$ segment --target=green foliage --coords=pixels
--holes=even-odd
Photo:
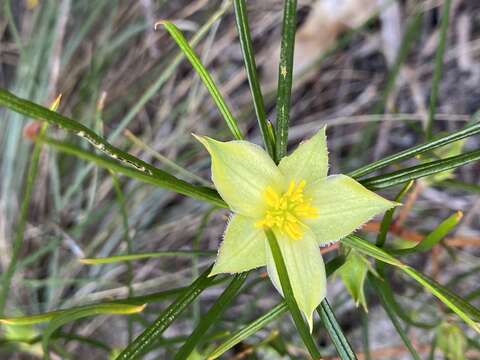
[[[350,250],[346,258],[345,264],[337,270],[337,274],[341,277],[345,287],[354,300],[357,307],[361,305],[366,313],[368,310],[364,289],[365,282],[368,272],[372,269],[370,264],[366,258],[354,250]]]
[[[153,165],[123,143],[114,141],[172,76],[183,58],[187,59],[207,89],[234,139],[244,138],[238,122],[195,46],[207,33],[214,34],[217,20],[232,6],[227,0],[188,41],[173,21],[160,22],[181,50],[156,69],[147,69],[159,74],[137,100],[127,110],[111,106],[108,118],[123,114],[108,136],[102,136],[102,107],[87,99],[92,88],[97,96],[100,88],[100,70],[115,60],[114,51],[144,28],[138,24],[128,29],[115,29],[112,21],[117,15],[117,2],[100,1],[93,7],[88,4],[75,4],[77,10],[89,12],[81,26],[66,42],[63,57],[54,59],[58,33],[48,30],[60,20],[55,2],[45,2],[41,11],[32,10],[32,21],[40,39],[26,47],[13,15],[10,0],[3,3],[5,23],[18,50],[20,66],[32,72],[21,77],[13,92],[0,88],[0,105],[13,112],[1,119],[6,130],[2,141],[5,151],[4,194],[22,188],[9,261],[2,274],[0,294],[0,310],[3,338],[0,344],[8,351],[11,344],[20,351],[47,358],[54,352],[65,358],[70,357],[63,345],[75,340],[87,346],[100,349],[112,359],[137,359],[160,347],[177,359],[219,358],[246,341],[262,337],[251,349],[290,356],[288,343],[295,342],[297,333],[311,358],[320,358],[319,334],[311,332],[296,302],[281,250],[273,232],[267,229],[266,234],[285,299],[252,320],[240,317],[231,321],[230,310],[246,290],[254,287],[255,296],[265,290],[262,278],[247,277],[249,272],[221,278],[210,276],[211,264],[199,275],[199,269],[205,265],[198,257],[214,255],[216,249],[202,250],[198,247],[153,251],[137,251],[131,230],[129,201],[134,197],[146,203],[142,210],[146,215],[152,203],[143,199],[138,184],[145,183],[156,189],[177,193],[219,208],[228,208],[216,190],[178,178],[191,172],[176,164],[167,171]],[[390,228],[395,225],[394,208],[385,212],[375,244],[355,234],[342,239],[342,245],[349,250],[346,257],[336,252],[326,266],[328,276],[336,270],[356,304],[367,310],[366,284],[373,290],[412,358],[420,358],[410,338],[409,329],[413,327],[426,331],[435,331],[437,348],[450,360],[464,360],[467,347],[476,343],[467,337],[469,330],[480,334],[480,311],[474,304],[479,295],[477,289],[465,297],[450,289],[455,283],[443,285],[409,265],[409,256],[428,252],[460,223],[461,212],[452,214],[442,221],[415,246],[405,249],[394,249],[386,244]],[[480,133],[480,122],[473,123],[460,130],[433,137],[433,132],[449,24],[451,0],[446,0],[443,5],[425,136],[426,142],[366,164],[348,174],[372,190],[403,186],[394,201],[400,202],[407,194],[413,181],[418,180],[429,186],[444,186],[474,193],[480,192],[478,185],[456,180],[455,169],[480,160],[480,150],[463,151],[466,139]],[[128,267],[126,286],[128,294],[116,300],[109,299],[77,306],[70,304],[61,308],[56,298],[71,293],[60,270],[78,268],[78,257],[71,263],[60,261],[59,245],[74,241],[60,231],[53,239],[42,233],[41,246],[30,255],[22,257],[41,156],[48,148],[53,159],[47,170],[54,188],[51,193],[55,221],[61,223],[63,216],[75,206],[80,210],[73,215],[81,219],[68,230],[73,234],[91,236],[86,226],[89,222],[99,226],[99,216],[118,208],[119,222],[98,229],[99,238],[86,248],[81,263],[90,265],[96,281],[126,263]],[[293,67],[297,4],[295,0],[284,1],[276,107],[275,130],[267,118],[266,102],[261,91],[245,0],[234,0],[235,19],[255,113],[266,150],[277,163],[286,155],[292,99]],[[86,114],[74,110],[70,117],[41,106],[49,78],[39,70],[53,59],[67,65],[99,19],[107,23],[100,54],[94,54],[88,76],[78,84],[80,101],[88,102]],[[180,264],[192,260],[191,285],[140,295],[134,291],[134,261],[164,260],[175,256]],[[46,269],[46,282],[59,278],[61,286],[47,285],[40,292],[46,303],[35,305],[37,315],[11,317],[4,315],[7,301],[14,301],[19,294],[13,291],[16,272],[43,259],[46,253],[49,260]],[[62,333],[67,324],[85,322],[87,318],[99,315],[128,315],[129,341],[123,349],[114,349],[95,338],[75,335],[76,327]],[[404,306],[390,282],[391,273],[402,274],[407,286],[413,281],[419,290],[435,296],[440,302],[433,304],[435,315],[429,322]],[[343,359],[356,359],[355,354],[336,316],[335,299],[323,300],[316,311],[330,339],[329,347]],[[423,13],[418,10],[410,20],[396,62],[390,71],[378,107],[383,109],[420,28]],[[32,138],[35,142],[31,155],[24,149],[17,152],[24,117],[42,122],[42,130]],[[173,338],[165,337],[166,330],[188,312],[190,305],[196,309],[192,329],[188,334]],[[206,289],[226,281],[230,282],[205,310],[199,299]],[[122,246],[114,242],[105,244],[102,232],[109,227],[121,227]],[[287,341],[285,329],[276,322],[286,311],[291,314],[296,331]],[[102,196],[115,198],[116,205],[94,206],[97,185],[103,189]],[[158,310],[154,322],[145,306],[173,298],[172,302]],[[101,183],[86,177],[93,167],[108,169]],[[187,207],[160,215],[175,218],[191,215],[188,207],[201,206],[188,203]],[[25,184],[16,180],[21,172],[11,171],[15,162],[27,169]],[[60,184],[61,175],[71,170],[74,181],[64,190]],[[92,196],[88,206],[81,196],[87,178]],[[458,280],[477,276],[477,269],[460,274]],[[60,153],[69,155],[66,165],[58,160]],[[63,130],[59,133],[45,128],[47,123]],[[465,330],[454,322],[459,318],[470,328]],[[420,159],[419,165],[401,163],[414,158]],[[183,117],[184,109],[173,109],[171,113]],[[366,176],[391,166],[390,172]],[[103,20],[101,15],[107,7],[110,15]],[[179,125],[180,132],[188,132],[183,123]],[[370,264],[368,256],[376,260],[375,268]],[[241,307],[257,306],[258,301]],[[269,327],[274,327],[266,336],[264,332]]]

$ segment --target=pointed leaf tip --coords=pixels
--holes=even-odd
[[[165,26],[168,22],[169,24],[169,21],[164,19],[157,21],[154,25],[154,30],[159,30],[157,29],[161,26]]]

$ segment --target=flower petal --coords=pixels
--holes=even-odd
[[[322,127],[313,137],[306,141],[301,143],[295,151],[290,155],[285,157],[280,161],[279,168],[288,180],[293,180],[297,182],[305,180],[307,184],[326,177],[328,170],[328,154],[326,138],[326,127]]]
[[[306,220],[306,224],[311,228],[315,235],[319,245],[325,245],[333,241],[336,241],[348,235],[358,228],[374,216],[398,205],[397,203],[389,201],[369,190],[356,181],[349,177],[344,175],[334,175],[310,185],[306,190],[306,195],[312,197],[312,206],[316,207],[318,211],[318,218]]]
[[[209,276],[221,273],[238,273],[266,265],[265,243],[266,239],[263,229],[254,228],[254,219],[245,217],[240,215],[233,215],[228,225],[224,234],[224,239],[220,247],[215,264]]]
[[[293,240],[281,233],[275,232],[279,246],[281,250],[294,295],[297,304],[305,316],[309,325],[311,332],[313,327],[313,313],[317,307],[326,295],[326,276],[324,263],[314,236],[310,230],[306,229],[303,237],[298,240]],[[272,282],[278,291],[283,295],[274,260],[268,242],[266,242],[267,271]]]
[[[220,142],[207,137],[201,137],[195,136],[206,148],[211,155],[212,163],[212,180],[221,197],[226,201],[232,211],[251,217],[262,217],[265,211],[265,202],[263,199],[263,193],[267,186],[271,186],[277,192],[283,191],[284,187],[284,177],[273,161],[263,149],[256,145],[245,141],[238,141]]]

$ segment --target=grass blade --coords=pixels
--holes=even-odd
[[[369,178],[360,181],[364,186],[372,190],[375,190],[390,187],[427,176],[458,167],[480,159],[480,150],[475,150],[463,154],[446,158],[426,163],[400,170],[387,174]]]
[[[329,304],[327,299],[324,299],[321,303],[317,310],[318,313],[339,355],[341,360],[348,360],[357,359],[355,354],[336,319],[335,315]]]
[[[371,244],[367,241],[355,235],[351,235],[341,240],[344,244],[352,247],[360,251],[381,261],[395,266],[399,268],[440,300],[476,331],[480,333],[480,310],[475,307],[462,298],[423,274],[403,263],[385,251]]]
[[[276,158],[277,162],[286,155],[287,150],[288,138],[289,117],[292,85],[293,73],[293,59],[295,38],[296,22],[296,11],[297,4],[296,0],[284,0],[284,6],[282,32],[278,81],[276,110],[277,114],[276,119]]]
[[[43,332],[42,345],[46,359],[49,359],[48,345],[50,338],[55,331],[62,326],[68,323],[85,317],[104,314],[132,314],[142,312],[146,305],[111,304],[105,305],[100,304],[91,307],[72,311],[67,311],[58,316],[54,317]]]
[[[356,178],[363,176],[390,165],[397,162],[411,158],[423,153],[465,138],[480,133],[480,122],[468,126],[456,132],[447,135],[410,148],[371,163],[349,173],[349,176]]]
[[[178,66],[184,57],[183,51],[176,55],[154,83],[148,87],[137,102],[130,108],[128,112],[120,122],[118,126],[109,137],[109,141],[115,140],[148,102],[161,88],[171,77]],[[218,10],[214,12],[210,18],[199,28],[189,42],[191,46],[197,45],[201,39],[206,35],[211,28],[223,15],[230,7],[229,1],[225,1]]]
[[[4,89],[0,89],[0,105],[18,113],[22,114],[30,118],[36,119],[50,123],[75,134],[88,141],[96,148],[109,156],[146,173],[150,173],[154,174],[162,171],[143,161],[115,147],[96,133],[80,123],[55,112],[35,103],[29,101],[18,97]]]
[[[281,251],[274,233],[269,228],[265,232],[274,260],[286,303],[294,321],[297,329],[301,337],[311,356],[315,359],[319,359],[321,356],[318,350],[307,326],[297,305],[293,292]]]
[[[256,65],[249,27],[246,2],[245,0],[234,0],[235,13],[238,32],[247,75],[253,100],[255,112],[267,151],[273,159],[275,155],[275,147],[274,140],[269,130],[269,125],[266,116],[264,101],[257,75]]]
[[[276,319],[288,310],[288,307],[285,301],[278,304],[268,312],[259,318],[252,322],[233,334],[223,343],[216,348],[208,355],[208,359],[216,359],[235,346],[264,327],[268,324]],[[331,275],[341,266],[342,266],[345,260],[343,256],[338,256],[325,264],[327,278]]]
[[[245,272],[238,274],[236,274],[228,286],[204,316],[198,325],[174,357],[175,360],[180,360],[187,359],[194,349],[196,345],[200,342],[212,324],[215,323],[231,302],[236,296],[239,290],[245,281],[249,273],[250,272]]]
[[[265,314],[254,321],[247,326],[236,332],[223,343],[212,351],[208,356],[207,359],[210,360],[216,359],[222,355],[227,351],[232,348],[251,335],[254,334],[271,322],[278,318],[285,313],[289,309],[284,301],[277,305]]]
[[[114,314],[130,314],[142,311],[145,304],[136,304],[117,302],[109,302],[107,303],[102,303],[76,307],[68,309],[53,311],[35,315],[27,316],[4,318],[0,318],[0,323],[15,325],[28,325],[37,324],[53,320],[62,316],[75,313],[90,314],[105,314],[109,313]]]
[[[154,175],[146,173],[129,166],[124,165],[116,161],[96,154],[73,145],[55,140],[50,138],[43,137],[36,140],[47,144],[62,152],[76,156],[80,158],[94,163],[97,165],[117,173],[119,173],[149,184],[167,189],[196,199],[204,201],[219,207],[226,208],[226,203],[220,197],[216,191],[208,187],[193,185],[185,181],[179,179],[167,173],[160,170]]]
[[[100,157],[94,154],[69,144],[62,143],[52,139],[42,138],[41,141],[49,144],[63,151],[77,156],[89,161],[94,161],[99,165],[118,172],[129,175],[158,186],[198,199],[204,200],[218,206],[225,207],[226,205],[221,199],[215,191],[209,188],[192,185],[169,174],[113,146],[103,138],[88,128],[77,122],[53,111],[24,99],[19,98],[5,90],[0,89],[0,106],[4,106],[8,108],[31,118],[42,120],[58,126],[79,136],[87,140],[99,150],[115,160],[115,161]]]
[[[447,235],[458,223],[462,217],[462,212],[458,211],[446,219],[434,230],[430,233],[419,243],[415,246],[410,248],[402,249],[398,249],[390,250],[391,253],[395,255],[402,255],[428,251]]]
[[[189,287],[181,287],[145,295],[131,297],[88,305],[77,306],[65,309],[56,310],[34,315],[13,317],[6,317],[0,318],[0,323],[20,325],[31,325],[46,322],[67,312],[72,312],[97,306],[122,305],[140,305],[153,303],[184,293]],[[213,286],[223,282],[228,278],[224,278],[211,282],[208,286]]]
[[[163,311],[157,319],[147,328],[131,343],[116,357],[117,360],[136,359],[140,357],[150,346],[154,345],[158,338],[183,311],[188,305],[194,301],[197,296],[214,281],[215,276],[209,277],[212,266],[211,266],[205,270],[200,277],[195,280],[185,291],[181,293],[169,307]]]
[[[435,65],[432,83],[431,95],[430,96],[428,120],[425,131],[427,140],[431,138],[432,136],[433,125],[437,103],[440,82],[443,69],[443,63],[449,22],[451,5],[452,0],[445,0],[443,3],[443,8],[441,20],[440,38],[435,57]]]
[[[216,251],[207,251],[185,250],[177,250],[173,251],[165,251],[142,253],[136,253],[121,255],[112,256],[100,258],[84,258],[79,260],[80,263],[88,265],[92,265],[107,264],[119,262],[126,262],[147,259],[162,257],[194,257],[200,255],[211,256],[216,254]]]
[[[99,150],[103,152],[112,158],[119,161],[125,165],[119,167],[120,163],[96,156],[96,155],[67,144],[50,139],[42,139],[42,141],[50,144],[65,152],[73,154],[86,160],[93,161],[97,160],[97,164],[106,167],[111,170],[128,173],[131,175],[136,174],[137,178],[150,179],[146,182],[155,183],[157,185],[198,199],[203,198],[209,202],[213,200],[212,204],[223,207],[225,204],[214,190],[204,187],[194,186],[171,175],[113,146],[100,136],[81,124],[57,113],[27,100],[21,99],[10,93],[0,88],[0,104],[12,110],[33,118],[49,122],[73,133],[87,140]]]
[[[427,289],[439,299],[476,331],[480,334],[480,310],[464,300],[464,299],[425,275],[410,267],[406,267],[402,270]]]
[[[397,317],[394,309],[385,297],[383,293],[379,284],[382,281],[370,273],[368,277],[369,282],[376,291],[381,303],[383,307],[390,319],[394,327],[405,345],[409,351],[413,359],[420,360],[420,358],[417,352],[411,343],[407,335],[403,329]]]
[[[376,242],[376,246],[382,248],[385,243],[389,229],[393,219],[393,215],[397,207],[393,207],[385,212],[385,214],[381,221],[380,230],[377,236]],[[397,195],[394,200],[396,202],[400,202],[403,197],[410,189],[414,182],[411,181],[407,183]]]
[[[160,21],[155,26],[162,24],[175,41],[194,68],[197,73],[210,93],[213,99],[224,119],[234,138],[239,140],[243,139],[243,137],[237,123],[213,79],[181,32],[174,24],[169,21]]]
[[[389,305],[395,314],[402,320],[410,325],[424,329],[432,329],[438,326],[442,322],[441,318],[436,319],[430,323],[418,321],[414,319],[408,314],[407,314],[396,300],[393,292],[391,286],[383,279],[381,279],[375,284],[379,292],[380,291],[383,298]]]
[[[0,295],[0,316],[3,315],[10,290],[11,285],[11,281],[16,270],[18,262],[18,258],[22,247],[29,209],[30,201],[34,188],[35,180],[37,176],[38,168],[42,146],[40,143],[35,143],[30,162],[27,174],[27,180],[25,186],[25,190],[21,204],[17,231],[16,231],[12,246],[12,251],[9,264],[3,272],[1,280]],[[60,103],[61,95],[59,95],[53,102],[50,107],[52,112],[56,111]],[[46,129],[46,123],[40,128],[40,133],[43,134]]]

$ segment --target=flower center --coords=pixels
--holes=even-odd
[[[264,217],[255,223],[255,227],[265,227],[274,228],[286,234],[292,239],[297,240],[302,237],[304,230],[304,226],[301,221],[303,219],[314,218],[318,217],[318,212],[316,208],[311,205],[311,199],[305,198],[304,193],[306,182],[303,180],[297,183],[294,180],[290,182],[288,189],[285,193],[279,194],[269,185],[265,190],[263,196],[268,206]]]

